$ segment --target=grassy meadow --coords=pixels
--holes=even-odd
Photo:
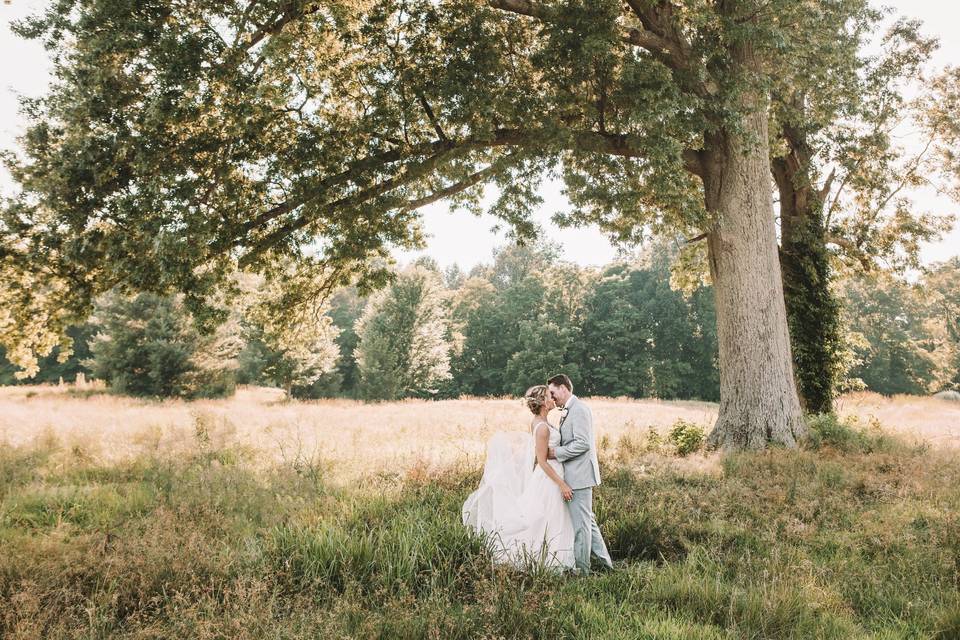
[[[841,399],[840,419],[818,418],[807,449],[731,455],[700,452],[679,456],[668,431],[679,420],[708,427],[717,409],[708,403],[592,399],[605,481],[595,494],[596,513],[620,570],[584,578],[518,572],[491,565],[484,543],[460,526],[460,505],[479,480],[485,439],[496,430],[523,429],[528,417],[517,399],[361,404],[348,401],[287,402],[270,389],[244,389],[230,400],[152,402],[67,387],[0,387],[0,638],[755,638],[960,638],[960,404],[940,400],[856,394]]]

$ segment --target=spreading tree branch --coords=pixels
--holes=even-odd
[[[717,93],[719,89],[715,82],[708,78],[704,81],[700,76],[706,76],[693,54],[693,47],[684,35],[675,15],[672,3],[663,1],[651,3],[640,0],[627,0],[627,4],[642,25],[642,29],[634,29],[629,32],[626,40],[651,52],[669,68],[679,73],[678,82],[699,97],[708,97]]]
[[[536,18],[546,21],[550,21],[555,19],[555,11],[551,8],[538,3],[530,2],[526,0],[489,0],[488,5],[494,8],[504,11]]]
[[[864,270],[868,272],[873,270],[875,266],[871,261],[869,257],[858,244],[847,238],[842,237],[835,234],[831,234],[826,237],[826,242],[834,244],[846,250],[849,255],[859,261]]]
[[[825,201],[831,189],[836,177],[836,167],[833,167],[824,184],[819,192],[819,197],[821,202]]]
[[[321,205],[308,215],[302,215],[274,230],[251,247],[240,260],[241,267],[248,265],[259,255],[282,242],[285,238],[316,221],[320,213],[330,214],[352,207],[363,205],[392,191],[421,179],[440,168],[445,163],[474,151],[499,147],[540,148],[556,144],[562,149],[610,154],[625,157],[643,157],[639,150],[639,141],[634,136],[590,131],[571,131],[557,142],[541,130],[499,129],[489,136],[458,141],[436,142],[418,146],[418,151],[431,153],[425,159],[407,163],[388,178],[337,200]],[[361,182],[364,175],[383,173],[390,164],[416,155],[408,149],[403,152],[397,150],[358,161],[349,169],[323,180],[309,192],[277,205],[241,226],[226,245],[236,247],[247,233],[318,199],[331,187],[353,182]],[[462,191],[492,177],[503,168],[505,162],[498,162],[435,194],[401,205],[402,211],[409,211]],[[690,150],[684,153],[685,164],[692,173],[701,172],[700,153]],[[222,250],[226,247],[221,243],[212,250]]]
[[[433,155],[422,161],[406,164],[401,172],[389,178],[336,201],[321,206],[318,210],[328,213],[359,206],[392,190],[409,184],[424,177],[436,169],[443,162],[463,153],[464,148],[450,148]],[[240,268],[246,267],[259,255],[281,243],[284,239],[318,219],[317,215],[301,215],[300,217],[278,228],[256,243],[239,261]]]
[[[495,176],[507,164],[514,159],[513,153],[497,161],[461,180],[429,195],[415,200],[408,201],[401,210],[406,212],[418,209],[443,199],[460,193]]]
[[[242,45],[245,50],[250,50],[266,38],[280,33],[286,25],[319,11],[321,7],[319,3],[302,3],[287,1],[271,17],[268,21],[261,25],[257,25],[257,28]]]

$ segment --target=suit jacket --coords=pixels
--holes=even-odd
[[[589,408],[575,396],[571,396],[566,405],[567,413],[560,425],[560,446],[555,449],[555,458],[563,464],[565,482],[573,489],[581,489],[600,485],[600,476],[592,414]]]

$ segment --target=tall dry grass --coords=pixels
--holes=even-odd
[[[99,393],[78,393],[67,387],[0,387],[0,442],[16,446],[53,438],[66,447],[101,462],[115,462],[148,453],[175,454],[190,452],[199,430],[217,446],[238,446],[254,450],[265,464],[301,458],[325,461],[337,477],[352,477],[417,467],[430,468],[447,466],[460,460],[474,462],[482,455],[486,441],[495,431],[527,429],[531,415],[517,399],[488,399],[470,398],[432,402],[419,400],[369,404],[350,400],[286,401],[278,390],[254,387],[240,388],[234,398],[185,402],[178,400],[151,401]],[[680,418],[706,425],[714,419],[717,409],[711,403],[643,401],[599,398],[590,400],[602,445],[617,441],[625,434],[638,434],[652,425],[661,429]]]
[[[960,402],[930,397],[899,395],[888,397],[869,392],[846,394],[836,402],[837,413],[842,416],[855,416],[867,420],[874,418],[888,431],[909,438],[916,438],[936,446],[960,447]]]
[[[367,404],[349,400],[287,401],[279,390],[244,386],[230,399],[186,401],[174,400],[154,401],[111,395],[104,392],[53,386],[0,387],[0,443],[19,446],[53,439],[68,450],[99,463],[114,463],[145,454],[184,455],[191,451],[198,437],[217,447],[239,447],[250,451],[265,465],[287,461],[310,460],[327,465],[328,477],[348,479],[374,474],[443,468],[461,462],[475,466],[482,457],[486,440],[496,431],[526,429],[531,416],[518,400],[469,398],[439,401],[408,400],[399,402]],[[701,402],[590,398],[601,452],[631,455],[652,429],[663,435],[667,427],[680,419],[709,428],[716,416],[716,404]],[[846,396],[837,403],[843,416],[858,416],[865,424],[875,418],[886,431],[941,446],[960,445],[960,402],[902,396],[891,398],[862,393]],[[715,462],[702,457],[689,460],[683,464],[715,467]]]

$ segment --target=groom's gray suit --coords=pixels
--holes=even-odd
[[[575,396],[571,395],[565,405],[566,414],[560,422],[560,446],[555,449],[555,458],[563,464],[564,480],[573,490],[573,498],[568,504],[574,530],[574,553],[576,566],[581,572],[589,573],[591,552],[607,565],[612,567],[612,562],[596,521],[592,507],[592,488],[600,484],[600,476],[593,424],[592,414],[589,408]]]

